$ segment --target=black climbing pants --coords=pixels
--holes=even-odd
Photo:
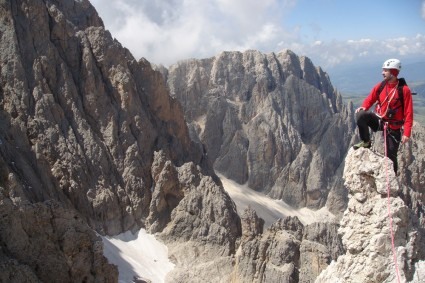
[[[366,111],[361,111],[357,113],[357,124],[359,131],[360,138],[365,142],[370,141],[370,134],[369,127],[375,132],[379,131],[383,131],[384,125],[383,121],[374,113]],[[386,133],[382,132],[386,135],[387,157],[393,161],[394,172],[397,173],[398,168],[397,155],[398,150],[401,139],[401,129],[393,130],[388,127]]]

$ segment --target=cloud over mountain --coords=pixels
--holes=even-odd
[[[412,56],[425,58],[425,34],[419,33],[414,36],[384,38],[378,39],[364,39],[354,37],[350,40],[338,39],[317,39],[318,34],[331,33],[313,21],[302,25],[289,24],[286,20],[299,2],[294,0],[279,1],[273,0],[257,1],[253,0],[243,1],[216,0],[210,1],[154,1],[114,0],[105,5],[99,0],[91,0],[92,3],[97,9],[111,33],[138,58],[143,57],[154,63],[168,65],[182,59],[211,57],[224,50],[229,51],[255,49],[264,52],[278,52],[284,49],[290,49],[300,55],[305,55],[311,58],[316,64],[326,67],[357,60],[367,60],[373,56],[378,58]],[[305,34],[307,29],[313,34],[307,39]],[[424,16],[424,4],[422,4],[422,19]],[[326,18],[327,14],[320,17]]]

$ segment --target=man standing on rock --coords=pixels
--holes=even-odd
[[[412,95],[410,90],[403,78],[397,79],[398,75],[401,69],[401,62],[397,59],[390,59],[385,61],[382,67],[382,73],[384,80],[374,86],[370,93],[365,99],[360,107],[355,110],[357,114],[357,124],[359,131],[361,142],[353,146],[354,150],[362,147],[367,148],[371,148],[371,143],[369,127],[375,132],[381,130],[385,136],[387,151],[387,156],[393,161],[394,169],[396,173],[398,169],[397,154],[400,142],[404,144],[410,139],[413,120],[413,110]],[[367,110],[376,103],[375,112],[368,112]],[[402,134],[402,127],[404,129]]]

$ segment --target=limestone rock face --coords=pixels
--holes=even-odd
[[[229,278],[232,270],[232,257],[235,253],[237,242],[241,235],[241,223],[235,205],[223,188],[219,179],[204,175],[200,172],[200,168],[193,163],[186,163],[179,167],[172,164],[163,152],[155,153],[152,171],[152,175],[154,182],[154,188],[151,204],[150,213],[146,221],[151,233],[160,232],[156,235],[168,244],[170,257],[177,266],[167,276],[167,282],[226,282],[225,278]]]
[[[236,254],[236,263],[232,278],[232,282],[310,282],[316,278],[320,272],[328,266],[332,259],[336,259],[340,255],[344,253],[342,246],[341,240],[337,233],[337,229],[338,225],[334,223],[315,223],[305,226],[295,217],[289,217],[279,220],[263,233],[262,232],[264,221],[257,217],[256,213],[249,207],[242,216],[242,234],[241,243]]]
[[[208,241],[225,246],[226,255],[235,250],[235,242],[240,233],[240,221],[234,205],[216,178],[201,145],[191,141],[181,106],[178,101],[170,96],[161,73],[154,71],[149,62],[143,59],[138,61],[105,30],[102,21],[88,0],[8,0],[0,2],[0,144],[0,207],[2,214],[0,225],[0,263],[2,280],[16,282],[117,282],[117,270],[103,259],[101,245],[93,230],[100,234],[114,235],[129,230],[144,227],[159,232],[173,224],[194,241]],[[176,209],[184,213],[201,212],[195,224],[181,221],[183,216]],[[160,152],[166,157],[164,162],[155,159],[155,152]],[[176,178],[170,180],[160,179],[174,174]]]
[[[320,273],[325,269],[326,269],[332,260],[336,260],[339,256],[345,253],[341,238],[338,234],[339,225],[334,223],[321,223],[317,222],[306,226],[304,230],[303,239],[300,248],[300,282],[313,282]]]
[[[403,146],[401,148],[399,152],[399,166],[400,170],[399,181],[401,192],[400,196],[408,207],[418,216],[420,227],[425,228],[425,211],[424,207],[425,203],[425,161],[425,128],[418,123],[414,123],[412,136],[410,142]]]
[[[0,0],[0,282],[117,282],[117,268],[107,263],[103,256],[101,242],[95,233],[111,235],[143,227],[167,243],[170,256],[177,266],[166,278],[171,282],[310,282],[332,261],[340,267],[339,259],[348,261],[366,249],[381,258],[388,248],[387,243],[371,249],[366,243],[370,233],[356,226],[360,233],[355,235],[346,228],[356,224],[345,218],[340,230],[335,223],[304,225],[295,218],[282,219],[263,232],[264,222],[251,210],[246,211],[241,222],[234,204],[215,175],[212,166],[226,176],[295,206],[321,207],[326,204],[331,211],[342,212],[347,204],[347,187],[342,182],[342,170],[356,170],[355,166],[344,167],[343,161],[354,132],[352,105],[345,106],[324,72],[314,66],[308,58],[300,57],[289,51],[267,55],[256,51],[224,52],[213,58],[180,62],[167,70],[162,66],[152,66],[146,59],[137,60],[110,35],[88,0]],[[423,130],[414,131],[414,141],[401,153],[403,187],[391,193],[402,197],[394,211],[399,256],[406,259],[399,264],[405,279],[413,280],[423,265],[422,232],[413,228],[424,226],[423,197],[423,162],[419,154],[423,149]],[[380,198],[369,190],[377,180],[382,183],[383,175],[373,175],[377,166],[372,164],[367,171],[357,174],[367,188],[358,189],[351,198],[361,203]],[[375,210],[384,211],[383,203],[376,205],[352,204],[351,210],[363,215]],[[381,243],[385,227],[374,221],[385,217],[379,216],[361,221],[371,221],[379,236],[373,241]],[[352,271],[350,263],[339,272],[345,276]],[[366,272],[361,257],[356,266]],[[376,185],[379,195],[386,191],[382,185]],[[337,231],[343,231],[344,247]],[[419,223],[410,222],[415,214]]]
[[[297,269],[300,257],[299,248],[302,239],[303,225],[296,217],[292,218],[288,217],[277,222],[270,227],[265,233],[254,238],[250,237],[245,237],[245,241],[241,243],[241,245],[236,256],[236,263],[235,282],[298,282],[299,276]],[[244,234],[251,233],[253,232],[244,232]],[[248,221],[248,218],[243,219]]]
[[[344,172],[345,184],[349,190],[350,198],[347,208],[340,223],[339,233],[341,234],[346,253],[331,263],[329,267],[321,273],[315,282],[397,282],[397,278],[404,282],[419,282],[422,275],[425,257],[424,248],[424,230],[418,226],[418,218],[399,196],[401,190],[393,170],[391,161],[378,155],[367,149],[360,149],[356,151],[350,150],[346,160]],[[394,253],[392,247],[392,240],[394,244]]]
[[[405,204],[419,219],[418,227],[425,228],[425,212],[424,208],[425,200],[425,192],[423,189],[425,186],[425,128],[417,122],[415,122],[412,129],[412,136],[408,143],[401,145],[398,154],[398,161],[399,169],[397,175],[397,177],[399,188],[398,196],[403,200]],[[374,152],[384,155],[384,142],[382,132],[378,132],[373,135],[373,141],[372,148]]]
[[[187,121],[190,125],[192,137],[205,145],[209,158],[214,164],[214,168],[226,177],[276,198],[281,199],[294,206],[318,208],[324,206],[331,190],[331,206],[342,212],[345,208],[346,191],[340,191],[340,186],[335,184],[341,179],[342,171],[337,169],[343,164],[344,157],[353,136],[354,126],[352,108],[343,105],[340,94],[334,90],[326,73],[315,67],[308,58],[297,56],[289,50],[276,54],[264,54],[253,50],[244,52],[223,52],[210,59],[183,61],[171,66],[167,72],[163,71],[172,95],[182,103]]]
[[[145,60],[138,61],[105,30],[99,17],[88,1],[8,1],[3,4],[2,21],[6,23],[0,48],[3,63],[1,80],[2,98],[2,141],[7,164],[14,161],[18,168],[29,167],[20,173],[31,190],[24,195],[34,201],[49,198],[58,198],[69,203],[89,219],[90,225],[102,233],[114,234],[143,225],[142,218],[148,216],[152,182],[150,171],[154,149],[164,149],[173,161],[180,164],[191,160],[201,165],[202,149],[191,142],[179,104],[169,96],[161,75],[153,70]]]
[[[0,282],[110,282],[118,282],[118,268],[109,264],[103,254],[103,246],[101,238],[91,229],[87,225],[83,218],[76,211],[63,208],[61,204],[54,201],[48,201],[43,203],[16,205],[7,196],[9,192],[3,189],[0,195],[0,212],[2,216],[0,220],[0,238],[2,246],[0,253]]]

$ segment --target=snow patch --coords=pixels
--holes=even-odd
[[[307,208],[295,209],[281,200],[275,200],[261,193],[251,189],[246,185],[241,185],[217,173],[221,180],[225,189],[236,204],[239,215],[242,215],[243,212],[248,206],[255,210],[258,216],[265,220],[265,228],[271,227],[270,226],[279,219],[288,216],[296,216],[305,225],[306,225],[316,222],[335,222],[335,216],[325,207],[315,211]]]
[[[148,279],[153,283],[161,283],[165,281],[166,274],[174,268],[174,264],[168,259],[168,249],[164,244],[155,239],[154,235],[146,233],[145,229],[142,229],[135,234],[129,231],[113,237],[102,237],[104,248],[104,254],[109,262],[118,266],[119,274],[119,283],[131,283],[136,278]]]
[[[149,280],[153,283],[164,283],[167,274],[176,266],[168,259],[168,250],[166,246],[156,239],[154,235],[146,233],[144,229],[134,234],[129,231],[113,237],[102,237],[104,248],[104,254],[110,263],[117,265],[119,270],[119,283],[132,283],[136,278]],[[241,185],[217,173],[220,178],[225,189],[236,204],[239,215],[249,206],[257,212],[257,215],[265,220],[265,228],[269,227],[280,218],[288,216],[297,216],[301,222],[305,225],[317,222],[334,221],[336,217],[325,208],[315,211],[307,208],[295,209],[281,200],[275,200],[251,189],[245,185]]]

